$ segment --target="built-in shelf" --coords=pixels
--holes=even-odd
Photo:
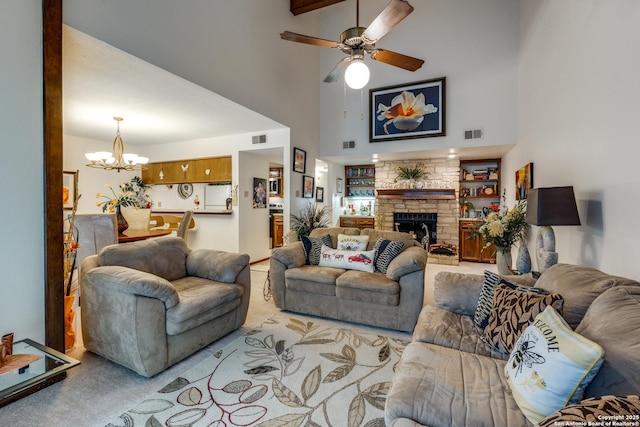
[[[455,199],[455,189],[438,189],[434,188],[424,189],[397,189],[377,189],[377,197],[380,199],[431,199],[436,200]]]

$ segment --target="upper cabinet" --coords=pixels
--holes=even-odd
[[[150,163],[146,165],[146,169],[142,171],[142,178],[145,183],[150,185],[157,184],[198,183],[207,183],[232,182],[232,167],[231,156],[225,156],[223,157],[217,157],[176,161]]]

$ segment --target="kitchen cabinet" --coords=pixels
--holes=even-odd
[[[279,214],[275,214],[273,217],[273,236],[272,247],[279,247],[283,246],[283,240],[284,228],[283,215]]]
[[[495,263],[495,254],[496,246],[492,245],[485,247],[485,241],[480,235],[474,236],[474,231],[484,223],[478,220],[465,220],[461,219],[459,223],[459,236],[460,246],[459,257],[460,261],[468,261],[490,263]]]
[[[149,163],[142,172],[142,178],[145,183],[150,185],[157,184],[200,183],[210,183],[231,182],[232,178],[232,164],[230,155],[222,157],[217,157],[198,159]]]
[[[375,226],[375,217],[358,217],[340,216],[340,227],[350,227],[362,229],[368,228],[369,229],[373,229]]]

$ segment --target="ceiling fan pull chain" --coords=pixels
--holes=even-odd
[[[361,121],[364,120],[363,107],[364,103],[363,102],[363,90],[361,87],[360,92],[360,98],[361,116]]]

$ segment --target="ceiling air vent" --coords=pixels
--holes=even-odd
[[[355,147],[355,141],[353,140],[349,140],[351,141],[343,141],[343,149],[354,149]]]
[[[266,134],[264,135],[257,135],[252,137],[252,144],[263,144],[267,142],[267,136]]]

